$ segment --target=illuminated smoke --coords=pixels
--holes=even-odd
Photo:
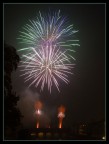
[[[58,109],[58,113],[59,123],[59,128],[62,128],[62,125],[63,119],[65,116],[64,112],[65,114],[65,107],[61,105]]]
[[[41,111],[42,107],[42,103],[39,101],[38,100],[35,104],[35,113],[37,117],[36,128],[39,128],[39,125],[40,117],[42,113]]]

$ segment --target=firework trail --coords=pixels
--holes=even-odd
[[[65,116],[64,112],[65,114],[65,107],[64,106],[60,106],[58,109],[58,113],[59,123],[59,128],[62,128],[62,125],[63,119]]]
[[[64,17],[60,16],[60,10],[52,16],[49,14],[44,17],[39,11],[39,17],[37,17],[36,21],[31,21],[30,19],[30,25],[26,24],[23,28],[24,31],[20,32],[20,42],[25,44],[28,46],[19,50],[26,53],[22,55],[23,59],[22,59],[20,67],[23,67],[23,70],[20,70],[24,72],[21,76],[26,76],[25,78],[25,82],[30,80],[33,79],[32,83],[30,83],[29,87],[34,84],[35,84],[36,88],[40,83],[41,85],[41,90],[43,90],[45,84],[49,85],[48,86],[48,89],[51,93],[51,88],[53,84],[54,83],[59,92],[59,87],[58,78],[59,78],[68,84],[69,80],[68,79],[68,74],[72,74],[71,69],[72,69],[74,64],[71,64],[71,59],[76,59],[72,56],[71,52],[75,52],[72,48],[72,46],[80,46],[76,42],[80,40],[68,40],[69,36],[70,36],[77,32],[77,31],[73,29],[73,25],[67,25],[66,20]]]
[[[41,111],[42,107],[42,103],[39,101],[38,100],[35,104],[35,114],[37,115],[37,119],[36,128],[39,128],[39,124],[40,116],[42,113]]]

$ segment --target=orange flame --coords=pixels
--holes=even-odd
[[[62,128],[62,123],[59,123],[59,128]]]
[[[59,119],[59,128],[62,128],[62,124],[63,118],[61,116]]]
[[[61,111],[64,115],[65,111],[65,108],[62,104],[58,109],[58,115]],[[62,128],[62,125],[63,117],[59,117],[59,128]]]
[[[35,109],[42,109],[42,103],[39,101],[38,100],[35,104]]]
[[[65,113],[65,108],[62,104],[58,109],[58,113],[59,112]]]
[[[60,118],[59,121],[59,128],[62,128],[62,120],[64,119]]]
[[[39,128],[39,122],[37,122],[36,127],[37,128]]]
[[[37,119],[36,128],[39,128],[39,121],[40,113],[40,109],[42,109],[42,103],[40,101],[36,101],[35,106],[34,104],[36,111],[37,109]]]

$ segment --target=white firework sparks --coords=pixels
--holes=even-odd
[[[61,111],[58,115],[58,118],[64,118],[65,116],[66,115],[62,112]]]
[[[37,115],[41,115],[42,114],[41,109],[40,111],[39,109],[35,111],[36,116]]]
[[[72,74],[74,73],[70,72],[73,67],[74,64],[71,64],[69,58],[66,53],[67,53],[67,50],[66,50],[62,52],[58,48],[54,47],[56,46],[52,47],[47,46],[46,48],[41,47],[38,52],[33,48],[32,49],[33,51],[34,52],[27,55],[23,55],[23,56],[25,59],[25,61],[20,61],[23,63],[19,66],[22,67],[24,67],[24,69],[20,71],[24,71],[24,74],[20,75],[22,76],[26,76],[25,78],[25,82],[31,80],[29,79],[34,79],[30,85],[29,86],[29,87],[34,84],[35,84],[36,88],[41,82],[41,90],[43,90],[45,84],[48,84],[48,88],[50,91],[51,93],[51,88],[53,84],[54,83],[58,90],[59,92],[59,86],[58,82],[57,77],[64,81],[64,82],[68,84],[69,80],[68,79],[68,74]]]

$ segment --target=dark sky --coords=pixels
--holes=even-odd
[[[61,83],[60,88],[61,92],[59,93],[54,88],[51,94],[46,90],[40,93],[39,89],[35,89],[33,85],[29,90],[27,89],[28,83],[24,83],[23,77],[19,77],[19,69],[13,73],[12,77],[13,83],[13,89],[17,91],[18,94],[29,92],[26,96],[21,95],[20,108],[24,110],[22,112],[25,116],[25,120],[26,126],[30,125],[35,118],[31,118],[34,110],[33,107],[33,103],[38,97],[43,103],[43,110],[45,114],[46,119],[51,121],[52,124],[57,125],[57,107],[61,104],[65,105],[66,109],[66,116],[64,120],[64,126],[70,126],[74,123],[81,122],[88,122],[97,121],[101,120],[105,118],[105,5],[103,4],[27,4],[4,4],[4,38],[7,43],[13,46],[18,50],[20,48],[17,38],[19,36],[19,32],[24,24],[28,23],[28,19],[35,19],[37,15],[39,10],[45,13],[49,10],[54,11],[61,10],[61,15],[68,16],[70,24],[73,24],[75,29],[79,30],[79,32],[75,34],[76,38],[80,40],[80,47],[75,48],[76,52],[75,55],[76,61],[76,65],[74,69],[73,68],[74,75],[70,77],[70,84],[68,85]],[[27,104],[31,104],[28,107]],[[27,121],[28,118],[31,121]]]

